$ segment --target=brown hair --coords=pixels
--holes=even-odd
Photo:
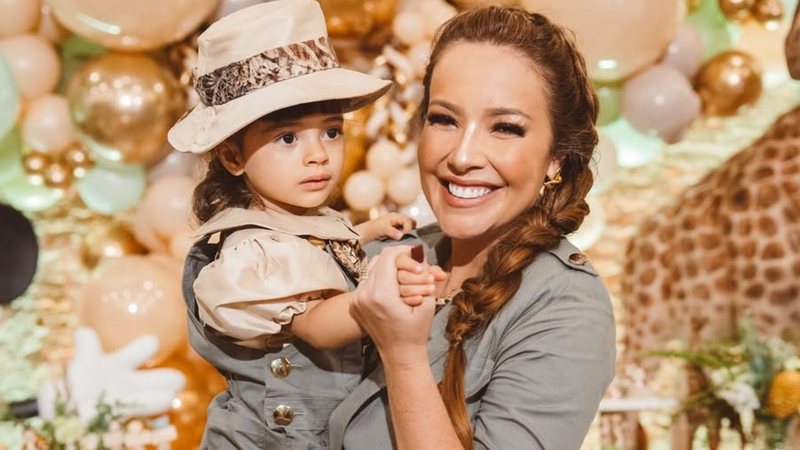
[[[193,212],[200,222],[204,223],[223,210],[236,207],[241,208],[249,208],[257,198],[248,186],[245,177],[233,175],[223,165],[219,157],[218,148],[225,143],[234,145],[243,152],[244,138],[244,133],[250,125],[247,125],[220,144],[208,154],[208,165],[204,179],[195,187],[193,195]],[[279,110],[262,117],[253,122],[265,120],[272,122],[282,122],[294,120],[313,114],[323,114],[342,113],[344,103],[339,100],[326,101],[297,105]]]
[[[455,296],[445,332],[450,345],[440,392],[462,445],[467,449],[472,449],[472,432],[466,406],[464,387],[464,371],[466,363],[464,341],[482,331],[503,306],[514,296],[521,283],[523,270],[530,265],[538,254],[557,245],[563,236],[576,230],[590,210],[584,199],[594,181],[589,165],[598,138],[595,126],[598,103],[588,78],[585,63],[565,29],[549,21],[546,17],[516,8],[491,6],[464,12],[451,19],[438,31],[424,78],[424,93],[419,116],[423,120],[427,114],[432,74],[443,53],[455,43],[481,43],[512,48],[522,57],[528,58],[545,85],[553,138],[551,156],[561,162],[562,184],[546,190],[533,206],[515,219],[508,231],[491,248],[482,272],[462,284],[462,292]]]

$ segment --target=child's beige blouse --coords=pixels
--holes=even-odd
[[[353,242],[361,237],[345,218],[332,209],[326,208],[320,210],[320,215],[308,216],[297,216],[268,211],[230,208],[216,215],[197,230],[194,235],[197,240],[207,239],[211,244],[223,240],[217,258],[201,270],[193,286],[198,305],[199,317],[206,324],[246,346],[260,348],[275,345],[269,340],[282,332],[282,326],[291,322],[293,315],[305,312],[308,300],[322,299],[348,290],[348,284],[344,274],[326,248],[328,241]],[[227,232],[227,237],[220,236]]]

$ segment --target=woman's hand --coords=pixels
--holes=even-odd
[[[435,305],[433,291],[424,291],[428,295],[420,295],[421,299],[419,306],[409,306],[401,296],[399,279],[398,262],[404,267],[416,272],[414,264],[422,266],[423,270],[442,274],[441,270],[436,271],[426,264],[410,260],[411,246],[399,245],[384,248],[380,254],[371,261],[370,277],[360,284],[351,303],[351,313],[375,343],[385,365],[394,364],[414,364],[425,363],[427,356],[427,346]],[[432,275],[434,281],[442,275]],[[405,281],[412,279],[403,275]],[[411,275],[418,276],[423,272],[419,272]],[[408,293],[419,293],[415,290]]]

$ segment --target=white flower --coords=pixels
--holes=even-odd
[[[63,417],[59,416],[53,420],[54,430],[54,435],[57,442],[66,444],[69,443],[74,443],[83,437],[86,431],[85,426],[78,417]]]
[[[22,448],[24,443],[24,433],[23,426],[17,423],[2,421],[4,422],[0,422],[0,448],[11,450],[17,450]]]
[[[756,393],[751,384],[740,380],[735,380],[717,391],[717,396],[724,400],[734,408],[740,415],[749,414],[760,407],[760,402]]]
[[[796,356],[793,356],[785,360],[784,365],[784,370],[795,371],[800,371],[800,357]]]

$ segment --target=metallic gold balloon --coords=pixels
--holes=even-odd
[[[333,38],[360,39],[377,30],[388,28],[394,15],[396,0],[320,0],[320,4],[325,13],[329,35]]]
[[[66,189],[71,185],[73,178],[71,170],[66,165],[59,161],[55,161],[48,165],[43,174],[43,180],[45,185],[51,188],[62,189]]]
[[[43,175],[45,171],[52,161],[51,157],[47,154],[35,151],[31,151],[23,156],[22,161],[23,168],[28,175]]]
[[[719,0],[719,7],[723,14],[730,20],[740,22],[745,21],[751,17],[751,9],[753,6],[755,0]]]
[[[172,448],[179,449],[198,449],[203,434],[208,406],[215,393],[209,392],[206,374],[207,366],[199,366],[182,356],[176,354],[158,367],[178,369],[186,376],[186,386],[173,400],[169,413],[170,423],[176,427],[178,436],[176,441],[172,442]]]
[[[88,234],[84,236],[80,246],[81,259],[86,266],[93,269],[101,259],[120,257],[127,255],[147,254],[147,249],[138,242],[129,228],[121,223],[113,222],[92,229]]]
[[[95,155],[108,160],[121,162],[150,164],[162,158],[169,147],[165,146],[167,131],[183,111],[185,107],[185,97],[175,77],[168,68],[148,56],[133,54],[117,54],[111,53],[99,57],[87,63],[73,78],[68,88],[71,113],[80,138]]]
[[[82,178],[86,173],[94,164],[88,152],[82,148],[74,147],[66,151],[62,157],[65,163],[70,167],[75,178]]]
[[[752,8],[753,17],[761,24],[769,27],[772,26],[776,26],[783,19],[784,11],[784,3],[780,0],[755,0],[755,3]]]
[[[741,106],[754,103],[760,96],[762,89],[762,83],[761,70],[756,60],[748,54],[740,51],[729,51],[720,54],[708,61],[700,70],[697,76],[697,90],[703,102],[703,110],[705,114],[719,116],[734,115]]]
[[[63,25],[77,34],[109,48],[128,51],[155,49],[169,43],[179,41],[200,25],[216,8],[218,0],[147,0],[125,1],[93,0],[48,0],[54,13]]]
[[[691,13],[697,10],[703,1],[704,0],[687,0],[687,13]]]

